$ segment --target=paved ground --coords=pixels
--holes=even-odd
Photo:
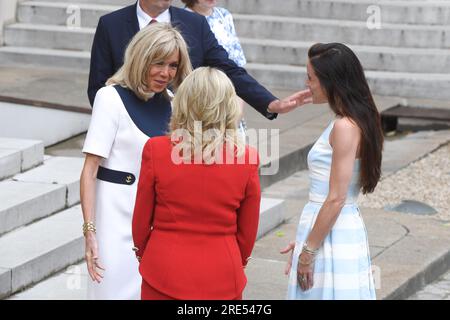
[[[87,81],[88,77],[86,73],[67,69],[45,68],[26,66],[25,67],[0,65],[0,101],[21,101],[25,104],[42,105],[42,103],[61,106],[66,108],[89,112],[90,107],[86,92],[87,88]]]

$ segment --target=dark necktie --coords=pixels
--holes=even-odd
[[[150,25],[154,23],[159,22],[155,19],[152,19],[149,23],[148,25]]]

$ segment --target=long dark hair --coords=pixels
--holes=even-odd
[[[349,118],[356,123],[361,132],[360,155],[361,159],[360,186],[364,194],[373,192],[381,176],[381,166],[383,142],[384,138],[381,123],[381,118],[371,93],[360,61],[350,48],[340,43],[323,44],[319,43],[312,46],[308,52],[309,61],[328,99],[329,105],[336,115]]]

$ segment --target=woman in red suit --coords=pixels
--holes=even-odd
[[[242,293],[247,281],[244,270],[254,245],[258,228],[260,201],[260,186],[258,172],[259,159],[256,150],[244,145],[237,130],[237,122],[240,115],[234,87],[225,74],[217,69],[203,67],[196,70],[183,81],[175,96],[169,136],[149,139],[144,148],[132,226],[136,255],[140,263],[139,270],[142,276],[142,299],[242,299]]]

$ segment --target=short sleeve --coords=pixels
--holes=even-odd
[[[104,158],[108,158],[119,127],[119,119],[120,117],[118,104],[122,103],[120,97],[115,89],[111,86],[100,88],[95,97],[91,119],[85,142],[84,141],[83,153],[88,153],[103,157]]]

